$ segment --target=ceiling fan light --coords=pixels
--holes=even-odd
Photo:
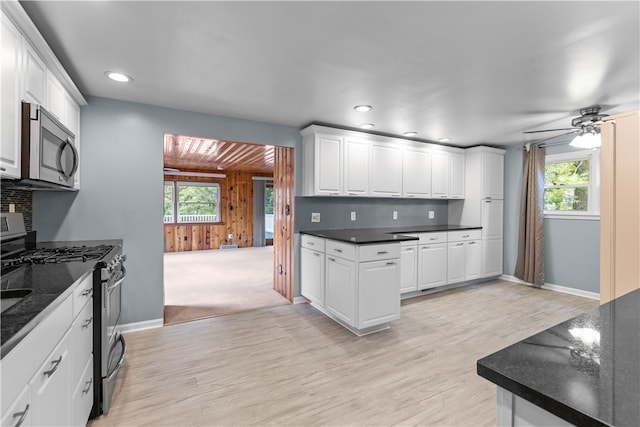
[[[369,105],[358,105],[354,107],[354,110],[358,112],[366,112],[370,111],[373,107]]]
[[[586,131],[579,134],[571,141],[570,146],[577,148],[590,149],[597,148],[601,146],[601,141],[600,134],[595,132]]]

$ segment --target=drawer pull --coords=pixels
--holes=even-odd
[[[462,246],[465,244],[463,243],[460,243],[456,244],[456,246]]]
[[[86,296],[90,294],[92,292],[92,288],[88,288],[84,290],[81,294],[82,296]]]
[[[4,171],[8,170],[4,167],[0,167],[0,171],[4,172]]]
[[[485,200],[485,203],[490,203],[493,201],[489,200]]]
[[[333,248],[335,249],[333,250],[339,253],[340,253],[344,252],[340,249]]]
[[[55,372],[58,368],[63,358],[62,354],[58,359],[51,362],[54,366],[49,370],[42,373],[50,378]]]
[[[314,256],[320,257],[321,255],[321,254],[317,252],[313,252]]]
[[[461,236],[464,238],[467,238],[471,236],[468,234],[466,235]]]
[[[407,195],[406,196],[406,197],[411,198],[415,197],[415,195],[411,194]]]
[[[85,323],[82,325],[82,329],[88,328],[91,323],[92,323],[93,317],[89,317],[91,318],[86,319]]]
[[[467,244],[472,245],[473,245],[477,243],[476,241],[472,241]]]
[[[307,242],[308,245],[313,246],[314,246],[314,243],[312,242]]]
[[[85,389],[82,390],[82,393],[83,395],[88,393],[90,391],[93,380],[93,378],[92,378],[87,381],[86,380],[86,385]]]
[[[386,265],[396,265],[396,262],[387,262]]]
[[[25,408],[22,412],[18,412],[13,414],[13,418],[15,418],[20,417],[14,427],[20,427],[23,423],[30,408],[30,404],[27,404]]]
[[[335,262],[337,261],[333,258],[328,258],[329,261]]]
[[[434,241],[439,239],[437,237],[433,237],[428,240]]]
[[[383,255],[388,253],[388,251],[378,251],[377,254],[379,255]]]

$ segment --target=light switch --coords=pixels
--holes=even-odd
[[[397,211],[393,211],[393,219],[396,220],[397,220],[398,216],[398,215]]]
[[[356,213],[357,212],[353,211],[351,213],[351,221],[355,221],[356,219]]]
[[[430,219],[434,219],[435,217],[435,213],[434,211],[430,211],[428,212],[429,218]]]
[[[320,213],[312,213],[311,216],[311,222],[319,223],[320,221]]]
[[[15,211],[15,205],[14,203],[10,203],[9,206],[9,211],[10,213],[14,213]]]

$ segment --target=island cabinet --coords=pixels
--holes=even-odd
[[[401,250],[400,243],[365,244],[359,245],[303,234],[301,253],[301,294],[308,299],[312,305],[338,322],[357,335],[362,335],[389,328],[388,323],[400,317],[400,264]]]

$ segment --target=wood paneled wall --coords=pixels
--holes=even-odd
[[[293,302],[293,276],[294,270],[293,243],[294,193],[294,149],[286,147],[275,147],[274,180],[274,289]]]
[[[220,184],[220,210],[221,222],[213,224],[164,224],[165,252],[191,251],[195,250],[218,249],[223,245],[235,244],[239,247],[253,247],[253,184],[252,177],[258,174],[243,172],[228,172],[226,178],[219,179],[165,175],[165,180],[209,182],[216,182]],[[229,234],[233,234],[233,239],[227,239]]]

